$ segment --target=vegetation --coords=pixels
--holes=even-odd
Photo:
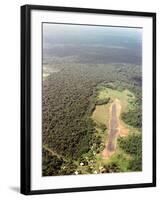
[[[141,128],[142,124],[142,114],[141,109],[137,109],[137,110],[130,111],[126,113],[123,113],[122,115],[122,119],[123,119],[125,123],[129,124],[129,125],[134,127]]]
[[[109,98],[101,99],[100,99],[96,101],[96,105],[102,105],[106,104],[110,102],[110,96]]]
[[[43,23],[43,61],[42,108],[42,176],[50,176],[75,174],[88,174],[136,171],[141,169],[141,138],[136,138],[141,136],[142,116],[141,117],[142,105],[142,66],[142,37],[141,30],[116,27],[85,26],[54,24]],[[123,138],[116,139],[116,150],[107,160],[103,157],[102,153],[110,136],[110,125],[109,127],[111,105],[117,98],[119,101],[120,116],[116,124],[120,121],[122,128],[127,129],[127,134]]]
[[[122,152],[118,152],[118,153],[112,156],[107,164],[104,165],[104,169],[103,173],[118,172],[125,172],[129,171],[129,160],[127,156],[123,153]]]
[[[43,159],[43,166],[42,164],[43,168],[43,176],[49,176],[58,175],[60,171],[61,167],[64,162],[65,161],[61,158],[56,157],[58,156],[52,155],[50,152],[46,151],[43,147],[43,158],[45,157],[45,159]]]
[[[132,171],[141,171],[142,169],[142,138],[141,134],[132,134],[125,138],[122,138],[122,137],[118,139],[118,141],[119,147],[123,149],[125,153],[126,153],[132,156],[132,157],[129,164],[129,170]]]
[[[55,66],[58,72],[48,75],[43,82],[43,130],[43,145],[47,145],[47,147],[59,155],[61,157],[54,156],[44,150],[43,151],[43,176],[51,175],[70,174],[74,174],[78,169],[78,173],[92,173],[99,172],[96,155],[102,152],[107,133],[106,115],[106,109],[108,109],[111,102],[117,95],[121,98],[123,105],[128,104],[127,108],[130,106],[131,111],[134,112],[134,122],[132,118],[133,114],[129,117],[130,110],[125,110],[126,112],[122,114],[122,118],[126,124],[131,126],[141,128],[141,116],[139,117],[141,105],[141,93],[140,88],[141,86],[137,80],[139,80],[140,66],[128,64],[126,68],[122,65],[108,64],[98,64],[94,65],[89,63],[87,65],[82,63],[69,62],[65,61],[65,68]],[[94,117],[92,117],[94,112],[98,106],[103,106],[105,115],[98,115],[102,117],[106,117],[100,121],[96,121]],[[106,172],[113,167],[117,171],[125,171],[119,163],[116,169],[115,163],[111,163],[105,166]],[[80,163],[85,159],[85,164],[80,167]],[[137,104],[136,110],[134,105],[137,100]],[[87,159],[83,158],[86,154]],[[134,159],[138,159],[135,156]],[[128,170],[127,166],[125,169]]]

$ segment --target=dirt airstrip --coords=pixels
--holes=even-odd
[[[105,158],[105,159],[109,157],[116,151],[117,141],[118,136],[124,136],[128,135],[128,129],[125,128],[120,120],[121,108],[121,104],[119,100],[120,99],[115,99],[111,105],[109,109],[109,125],[108,138],[105,145],[105,148],[102,153],[103,158]]]

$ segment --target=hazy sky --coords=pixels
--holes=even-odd
[[[94,44],[99,44],[103,45],[107,44],[111,44],[111,41],[116,44],[116,41],[118,45],[120,42],[125,43],[130,43],[128,42],[135,43],[141,43],[142,37],[142,29],[140,28],[113,27],[101,26],[92,26],[80,25],[60,24],[44,23],[43,26],[43,37],[44,47],[53,44],[51,45],[64,44]]]
[[[142,29],[140,28],[115,27],[99,26],[75,25],[63,24],[59,24],[43,23],[43,56],[46,58],[51,58],[55,56],[61,57],[72,56],[77,57],[81,62],[102,63],[120,62],[123,63],[136,63],[141,64],[142,58]]]

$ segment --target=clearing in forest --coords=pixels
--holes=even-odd
[[[124,136],[128,135],[129,129],[127,125],[122,121],[120,116],[122,112],[126,112],[128,109],[132,109],[132,104],[134,104],[135,97],[133,93],[132,93],[128,90],[118,91],[120,90],[113,90],[113,89],[101,86],[100,88],[99,86],[97,100],[104,100],[110,97],[110,101],[106,104],[100,105],[96,105],[95,109],[92,115],[92,119],[95,121],[99,128],[99,124],[104,125],[105,125],[107,129],[104,132],[102,136],[104,145],[104,149],[102,152],[102,157],[106,159],[107,158],[111,156],[116,150],[117,137],[120,135],[120,136]]]

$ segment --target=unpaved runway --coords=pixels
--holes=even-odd
[[[119,118],[121,110],[121,105],[119,100],[117,99],[116,98],[112,104],[111,103],[110,109],[110,113],[109,128],[109,132],[108,132],[109,134],[108,138],[104,151],[102,153],[103,157],[106,158],[113,154],[114,153],[116,149],[117,139],[118,136],[120,131],[120,125]]]

